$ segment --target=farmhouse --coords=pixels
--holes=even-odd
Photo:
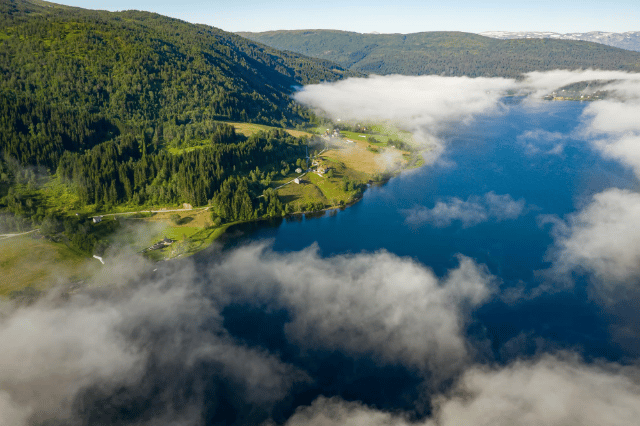
[[[161,249],[165,247],[170,245],[176,241],[171,239],[165,236],[164,239],[143,250],[143,252]]]

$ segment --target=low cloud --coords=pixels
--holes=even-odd
[[[559,132],[551,132],[540,129],[532,131],[527,131],[517,137],[517,141],[524,147],[525,151],[528,155],[542,154],[551,155],[561,155],[564,151],[564,141],[567,136]]]
[[[560,88],[574,83],[598,81],[598,90],[608,91],[612,100],[593,102],[584,111],[585,126],[582,130],[584,135],[607,136],[594,145],[606,154],[640,170],[640,155],[637,151],[636,139],[639,135],[637,112],[640,105],[640,74],[614,71],[584,70],[580,71],[556,70],[543,72],[533,72],[525,74],[523,79],[452,77],[432,76],[371,76],[367,78],[352,78],[333,83],[326,83],[306,86],[293,97],[303,104],[327,114],[330,118],[356,122],[391,122],[413,133],[414,140],[422,146],[432,149],[425,153],[427,162],[432,164],[444,151],[444,142],[440,135],[454,124],[458,126],[467,123],[482,114],[498,114],[505,108],[501,100],[508,91],[525,96],[528,104],[539,106],[542,97]],[[555,144],[545,151],[551,154],[561,154],[563,145]],[[626,138],[611,139],[609,133],[615,133]]]
[[[613,92],[616,95],[627,96],[627,92],[630,86],[635,86],[640,80],[640,74],[620,71],[586,70],[554,70],[552,71],[532,72],[524,74],[524,79],[518,82],[518,86],[522,92],[528,93],[530,99],[538,99],[562,87],[581,82],[593,82],[597,81],[599,83],[598,90],[605,90]],[[590,93],[588,88],[586,93]]]
[[[584,125],[582,129],[584,136],[591,139],[594,146],[605,156],[616,160],[633,169],[637,177],[640,177],[640,123],[637,118],[640,107],[640,99],[629,99],[624,102],[606,101],[595,102],[589,105],[583,112]],[[640,88],[636,88],[635,95],[640,97]],[[633,95],[633,91],[628,94]]]
[[[446,201],[438,201],[433,208],[421,206],[405,211],[407,223],[414,225],[429,223],[437,227],[448,227],[455,221],[460,221],[463,227],[468,227],[492,220],[499,221],[518,218],[525,211],[525,199],[514,200],[509,194],[498,195],[493,192],[488,192],[483,197],[471,196],[465,202],[456,196]]]
[[[266,243],[240,247],[221,256],[202,270],[189,260],[160,265],[154,274],[147,265],[137,269],[131,256],[111,256],[104,269],[114,272],[101,274],[76,295],[52,292],[29,306],[4,305],[0,322],[0,341],[7,343],[0,354],[0,424],[23,426],[54,420],[65,422],[111,423],[130,410],[136,409],[133,424],[204,424],[232,419],[235,424],[255,424],[269,419],[277,404],[287,405],[294,389],[312,385],[313,377],[260,346],[248,346],[227,333],[221,312],[230,305],[245,304],[287,310],[289,319],[283,328],[287,341],[303,350],[338,351],[353,359],[373,359],[378,368],[401,365],[435,381],[452,377],[469,362],[474,351],[464,338],[472,310],[492,297],[495,286],[493,277],[473,260],[459,256],[459,266],[440,279],[429,269],[411,260],[383,252],[321,257],[316,247],[289,254],[274,253]]]
[[[404,426],[410,424],[429,426],[477,425],[482,426],[579,425],[607,426],[635,424],[640,415],[640,386],[638,380],[638,370],[634,368],[623,369],[616,365],[587,365],[575,359],[564,359],[547,355],[535,361],[519,361],[505,367],[493,369],[480,366],[469,368],[450,392],[435,399],[433,416],[417,423],[411,422],[402,414],[386,412],[359,404],[338,399],[319,398],[310,406],[300,410],[288,421],[287,426],[332,425],[387,425]]]
[[[565,274],[577,269],[586,270],[594,274],[602,290],[612,290],[625,285],[636,287],[635,279],[640,277],[640,194],[626,190],[612,188],[592,196],[591,202],[578,212],[569,216],[565,222],[556,222],[554,230],[556,248],[551,255],[556,271]]]
[[[436,424],[443,426],[461,424],[502,426],[513,425],[556,425],[579,424],[604,425],[633,424],[640,414],[640,387],[638,381],[630,378],[625,371],[614,365],[603,367],[584,364],[576,360],[564,360],[548,355],[535,362],[520,361],[499,369],[473,368],[465,372],[453,393],[436,400]]]
[[[493,293],[494,279],[484,267],[463,256],[459,256],[459,266],[440,279],[431,270],[410,259],[399,257],[384,251],[322,258],[314,246],[297,253],[281,254],[273,252],[262,243],[234,252],[212,272],[211,280],[213,287],[228,295],[235,294],[234,300],[248,300],[287,310],[292,318],[285,328],[288,338],[301,347],[344,351],[351,355],[370,356],[384,363],[401,363],[409,367],[430,371],[433,375],[447,376],[468,359],[469,349],[464,336],[470,310],[486,302]]]
[[[475,114],[484,113],[496,108],[499,100],[505,91],[513,86],[512,80],[496,78],[480,78],[424,76],[413,77],[393,75],[391,76],[373,76],[366,78],[352,78],[329,84],[309,85],[294,95],[297,101],[323,111],[335,119],[359,121],[391,121],[405,124],[414,130],[426,126],[438,126],[444,122],[469,119]]]
[[[201,424],[207,411],[220,400],[234,401],[238,413],[249,411],[247,407],[264,410],[287,395],[294,384],[308,381],[307,375],[261,349],[249,348],[231,338],[222,326],[222,318],[216,305],[199,291],[193,269],[184,265],[166,275],[130,283],[113,282],[108,288],[104,277],[99,278],[103,287],[72,295],[68,300],[52,294],[30,306],[16,307],[4,304],[0,324],[0,341],[4,342],[0,356],[0,424],[19,426],[55,419],[74,422],[81,418],[86,422],[97,424],[111,423],[138,402],[145,401],[144,405],[136,408],[136,418],[160,423]],[[139,280],[142,273],[130,275]]]
[[[530,86],[533,91],[533,97],[538,97],[558,87],[582,81],[599,81],[601,85],[598,89],[609,92],[609,99],[589,103],[584,110],[582,116],[582,124],[575,134],[587,140],[605,156],[616,160],[633,168],[636,176],[640,177],[640,123],[637,118],[640,107],[640,74],[612,71],[589,71],[554,71],[542,73],[529,73],[522,84]]]
[[[484,78],[390,75],[392,76],[371,76],[367,78],[352,78],[329,84],[308,85],[294,95],[295,100],[327,115],[331,118],[349,122],[372,122],[383,123],[390,122],[412,133],[414,141],[424,148],[429,148],[424,153],[427,164],[432,164],[442,154],[444,141],[440,137],[440,133],[454,124],[467,123],[479,114],[499,113],[502,109],[500,100],[506,91],[514,87],[516,81],[499,78]]]
[[[631,355],[640,355],[640,287],[637,282],[640,277],[640,194],[626,190],[613,188],[594,195],[590,203],[576,213],[570,215],[564,220],[554,217],[545,217],[542,222],[553,223],[552,232],[555,242],[547,257],[554,263],[548,275],[555,287],[571,285],[576,275],[586,275],[590,296],[604,308],[610,322],[609,330],[613,340]]]

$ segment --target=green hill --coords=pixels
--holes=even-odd
[[[94,227],[86,216],[153,206],[210,205],[217,216],[211,221],[218,223],[282,214],[288,208],[270,193],[261,197],[275,177],[287,173],[305,153],[306,141],[279,129],[307,122],[310,113],[289,98],[296,85],[336,80],[355,74],[333,63],[271,48],[213,27],[193,24],[151,13],[135,11],[113,13],[68,7],[35,0],[0,0],[0,204],[0,231],[26,230],[38,225],[43,233],[88,254],[107,231]],[[268,124],[276,127],[247,136],[237,133],[229,121]]]
[[[418,75],[430,74],[449,75],[516,77],[526,72],[556,69],[594,69],[640,71],[640,52],[634,52],[590,42],[547,39],[526,39],[500,40],[462,32],[426,32],[410,34],[367,34],[330,30],[298,30],[293,31],[273,31],[257,33],[243,32],[239,34],[252,40],[277,48],[332,61],[352,70],[364,73]]]
[[[281,52],[213,27],[192,24],[151,13],[132,11],[114,13],[61,6],[41,1],[3,0],[0,4],[0,112],[0,150],[26,164],[55,167],[63,151],[82,151],[119,135],[148,133],[153,136],[161,126],[165,132],[207,133],[206,129],[197,129],[197,124],[207,120],[226,119],[290,126],[304,119],[304,112],[288,98],[295,85],[339,79],[351,73],[328,61],[309,58],[290,52]],[[176,126],[194,123],[194,128],[176,130]]]

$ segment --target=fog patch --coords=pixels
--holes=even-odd
[[[564,152],[565,142],[567,136],[559,132],[551,132],[540,129],[532,131],[527,131],[517,137],[517,142],[522,145],[527,155],[535,155],[539,154],[552,155],[562,155]]]
[[[637,85],[640,80],[640,74],[620,71],[586,70],[555,70],[541,72],[537,71],[524,74],[524,78],[518,82],[517,86],[521,92],[526,93],[529,100],[536,101],[553,91],[572,84],[591,81],[598,82],[597,90],[602,91],[608,91],[617,96],[628,97],[627,90],[631,87]],[[590,95],[589,89],[585,89],[585,93]]]
[[[27,425],[55,419],[74,422],[81,418],[90,423],[111,423],[141,401],[146,403],[136,409],[136,419],[184,424],[200,424],[217,400],[223,397],[236,404],[237,415],[251,408],[268,412],[270,406],[286,396],[294,384],[309,381],[305,373],[261,349],[250,348],[231,338],[223,327],[218,307],[200,292],[193,270],[188,263],[167,271],[167,275],[153,277],[139,268],[137,274],[113,275],[114,280],[131,279],[128,286],[118,282],[108,288],[101,276],[103,286],[62,297],[53,293],[26,307],[4,305],[0,322],[0,341],[4,342],[0,357],[0,424]],[[133,265],[120,263],[120,267],[136,269]]]
[[[460,222],[463,227],[469,227],[492,220],[499,221],[518,218],[525,211],[525,199],[514,200],[509,194],[499,195],[491,191],[482,196],[471,196],[465,201],[457,197],[453,197],[446,201],[438,201],[432,209],[424,206],[420,206],[405,211],[407,224],[420,225],[426,223],[442,228],[450,226],[454,221]]]
[[[332,83],[307,85],[293,96],[297,101],[337,120],[352,122],[389,122],[412,133],[414,139],[420,147],[432,150],[425,152],[427,165],[435,162],[442,153],[446,144],[445,132],[455,126],[464,126],[480,114],[499,114],[505,107],[501,101],[507,93],[521,96],[533,107],[541,107],[543,97],[562,87],[576,83],[593,81],[598,82],[597,89],[608,92],[611,100],[593,102],[586,108],[585,117],[596,117],[588,127],[591,131],[606,132],[610,129],[617,132],[627,127],[637,134],[638,126],[635,117],[640,99],[640,74],[615,71],[583,70],[556,70],[543,72],[532,72],[525,74],[522,79],[427,76],[372,76],[365,78],[351,78]],[[563,146],[555,144],[545,151],[549,154],[561,154]],[[612,157],[623,159],[624,155],[612,151]],[[640,167],[640,154],[632,163]],[[587,87],[583,92],[589,94],[591,90]],[[601,110],[603,115],[601,120],[597,118]]]
[[[441,138],[441,132],[447,129],[454,123],[468,123],[477,115],[491,112],[496,113],[500,111],[500,99],[506,91],[514,87],[514,80],[498,78],[484,78],[390,75],[392,76],[371,76],[367,78],[351,78],[328,84],[307,85],[293,96],[299,102],[317,110],[335,120],[339,119],[350,122],[367,122],[390,123],[412,133],[414,141],[423,149],[430,149],[424,153],[427,165],[433,163],[442,152],[444,142]]]
[[[281,254],[273,252],[265,244],[256,244],[234,252],[211,272],[212,287],[236,300],[248,300],[287,310],[292,319],[285,327],[287,337],[301,348],[339,350],[355,356],[370,356],[382,363],[398,363],[437,375],[446,376],[457,370],[469,357],[470,349],[464,337],[465,327],[471,310],[487,301],[494,291],[494,279],[483,266],[478,265],[471,259],[460,255],[458,267],[450,271],[446,277],[439,278],[429,269],[410,259],[399,257],[384,251],[321,258],[316,245],[297,253]]]
[[[494,369],[476,367],[466,371],[451,396],[445,396],[436,402],[437,424],[442,425],[466,424],[489,425],[533,425],[538,424],[555,425],[578,424],[604,425],[633,424],[640,414],[640,387],[637,381],[627,376],[623,370],[613,364],[603,367],[584,364],[577,360],[565,360],[552,356],[546,356],[536,361],[518,361],[504,368]]]
[[[640,277],[640,194],[626,190],[612,188],[592,196],[591,202],[580,211],[569,216],[565,222],[556,222],[553,232],[556,240],[556,246],[551,256],[554,261],[555,270],[563,275],[578,268],[592,272],[597,278],[599,288],[608,293],[625,286],[638,287],[634,280]]]
[[[287,426],[324,425],[391,425],[404,426],[410,424],[429,426],[475,425],[482,426],[514,426],[587,424],[595,426],[608,426],[637,423],[640,412],[640,388],[636,368],[622,368],[614,364],[600,365],[586,364],[569,356],[560,357],[547,355],[533,361],[518,361],[502,368],[472,367],[463,374],[451,391],[435,398],[433,416],[418,422],[411,422],[401,413],[384,412],[356,403],[336,399],[318,398],[311,406],[301,409],[287,422]]]
[[[354,121],[376,120],[403,123],[416,129],[425,126],[433,126],[445,121],[470,119],[473,114],[484,112],[495,107],[502,93],[513,85],[512,80],[495,78],[482,78],[423,76],[414,77],[394,75],[390,76],[373,76],[366,78],[352,78],[329,84],[308,85],[294,95],[297,101],[326,112],[331,118]]]

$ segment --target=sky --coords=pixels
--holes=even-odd
[[[230,32],[305,29],[334,29],[359,32],[408,33],[427,31],[460,31],[476,33],[487,31],[551,31],[560,33],[598,31],[624,32],[640,30],[640,2],[633,0],[568,0],[564,1],[544,0],[517,2],[510,0],[405,0],[392,2],[376,0],[357,0],[353,1],[321,0],[310,2],[291,0],[181,0],[114,0],[107,2],[96,0],[59,0],[58,3],[90,9],[104,9],[112,11],[134,9],[150,11],[192,22],[210,25]]]

